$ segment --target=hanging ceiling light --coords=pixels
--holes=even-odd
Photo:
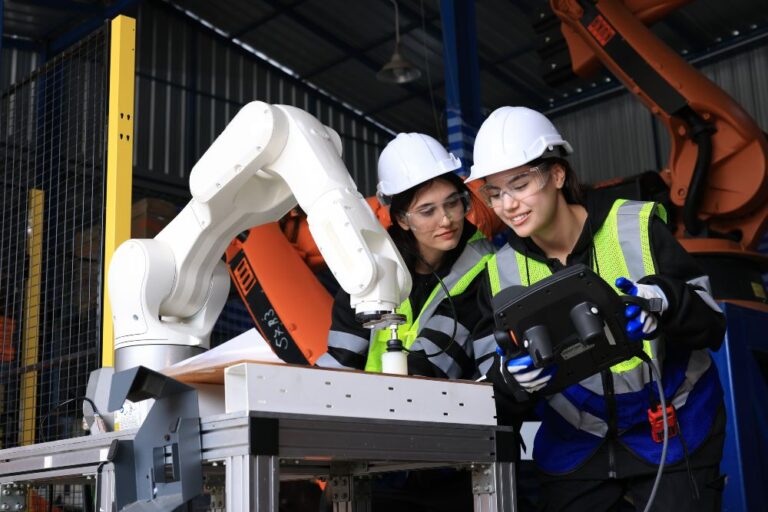
[[[393,54],[389,60],[376,75],[378,81],[402,84],[417,80],[421,75],[421,71],[412,64],[403,58],[400,53],[399,14],[397,0],[391,0],[395,8],[395,45]]]

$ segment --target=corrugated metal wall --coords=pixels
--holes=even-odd
[[[36,52],[3,47],[0,62],[0,91],[5,91],[9,86],[22,80],[31,74],[39,65],[39,57]]]
[[[648,170],[656,170],[664,166],[668,158],[669,139],[665,129],[633,95],[625,92],[608,99],[561,115],[553,114],[551,118],[574,148],[574,155],[570,158],[583,182],[591,183],[615,177],[629,176]],[[700,68],[702,72],[732,96],[757,122],[764,130],[768,130],[768,46],[765,45]]]
[[[333,103],[319,93],[222,38],[194,21],[170,9],[150,3],[143,3],[140,8],[137,23],[136,141],[134,158],[135,178],[148,180],[144,186],[167,185],[166,192],[180,186],[186,194],[188,174],[194,164],[243,104],[253,100],[261,100],[269,103],[294,105],[308,111],[341,134],[343,144],[343,157],[361,192],[367,196],[375,192],[376,162],[380,151],[392,135],[351,111]]]

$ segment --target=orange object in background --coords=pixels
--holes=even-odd
[[[131,238],[154,238],[178,214],[179,209],[175,204],[165,200],[157,198],[143,198],[133,203],[131,210]]]
[[[4,317],[0,317],[0,362],[10,362],[14,360],[16,353],[13,343],[13,334],[15,330],[15,322],[12,318]]]
[[[52,505],[49,500],[42,496],[36,491],[34,489],[30,489],[27,494],[27,508],[28,512],[63,512],[63,507],[56,505]]]
[[[473,224],[489,239],[506,229],[506,226],[487,204],[480,194],[479,190],[485,183],[485,179],[478,179],[466,184],[472,194],[472,208],[466,218]]]
[[[296,251],[276,222],[249,229],[243,240],[239,237],[231,242],[226,252],[226,259],[231,277],[256,326],[278,356],[287,363],[302,364],[312,363],[327,350],[327,337],[330,326],[333,299],[314,274],[304,259],[309,253]]]

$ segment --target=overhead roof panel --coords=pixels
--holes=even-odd
[[[374,71],[354,60],[350,60],[338,66],[332,71],[318,76],[313,80],[317,85],[328,91],[332,91],[336,95],[353,106],[365,112],[382,103],[392,101],[404,95],[406,90],[395,84],[383,83],[376,80]]]
[[[242,36],[240,40],[301,75],[308,70],[313,68],[320,62],[337,58],[345,53],[345,50],[339,48],[313,32],[289,16],[281,16],[270,21],[258,29]]]
[[[389,109],[381,112],[375,117],[388,126],[397,127],[395,131],[416,132],[420,132],[437,136],[433,112],[428,102],[424,102],[421,98],[415,98],[403,103],[397,108]],[[436,115],[440,123],[441,132],[445,132],[443,127],[445,122],[443,112],[438,105]]]
[[[184,10],[212,25],[231,38],[235,37],[343,101],[373,115],[383,123],[414,123],[389,126],[397,130],[410,130],[431,125],[431,102],[427,77],[428,69],[438,110],[444,110],[442,88],[444,80],[441,14],[439,0],[398,0],[402,55],[422,70],[419,81],[403,86],[393,86],[375,81],[375,74],[391,57],[394,46],[394,8],[390,0],[229,0],[221,2],[206,0],[143,0],[170,9]],[[590,87],[590,82],[565,75],[561,85],[554,87],[544,84],[544,65],[537,49],[537,35],[531,25],[537,11],[548,6],[543,0],[484,0],[475,4],[482,105],[487,108],[512,102],[547,108],[551,97],[557,107],[567,93],[571,100],[578,90]],[[768,0],[694,0],[657,24],[651,29],[675,50],[693,56],[710,53],[739,31],[743,37],[749,32],[764,33],[768,25]],[[31,39],[43,45],[117,4],[117,0],[5,0],[4,35]],[[156,65],[177,67],[176,53],[180,51],[186,36],[180,33],[169,48],[158,49]],[[220,56],[203,51],[203,64],[218,71]],[[158,24],[151,30],[163,30]]]
[[[266,19],[276,11],[267,2],[246,0],[230,0],[219,2],[214,2],[207,0],[184,0],[175,2],[180,7],[203,19],[217,28],[232,36],[239,33],[246,25]]]
[[[493,0],[492,1],[476,3],[476,19],[478,30],[478,49],[482,58],[495,62],[513,53],[517,53],[524,49],[533,52],[535,35],[528,14],[519,8],[518,3]]]
[[[391,2],[375,1],[319,0],[309,0],[296,9],[297,14],[314,22],[326,33],[331,33],[333,38],[337,39],[351,49],[357,49],[364,48],[378,39],[391,37],[394,41],[394,10]]]
[[[83,17],[88,17],[100,12],[102,5],[93,6],[86,2],[80,4],[66,1],[58,2],[37,2],[33,3],[16,0],[2,0],[4,4],[3,21],[3,36],[14,36],[38,41],[49,39],[55,34],[59,34],[77,25]],[[113,2],[104,2],[108,4]]]

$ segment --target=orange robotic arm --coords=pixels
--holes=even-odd
[[[656,20],[689,0],[550,0],[551,6],[561,23],[576,74],[584,74],[594,70],[595,58],[608,68],[666,126],[671,138],[669,161],[663,175],[670,187],[671,201],[684,210],[676,234],[690,252],[736,253],[754,250],[768,223],[768,182],[766,175],[768,160],[768,143],[764,134],[754,121],[733,99],[657,38],[644,24]]]

